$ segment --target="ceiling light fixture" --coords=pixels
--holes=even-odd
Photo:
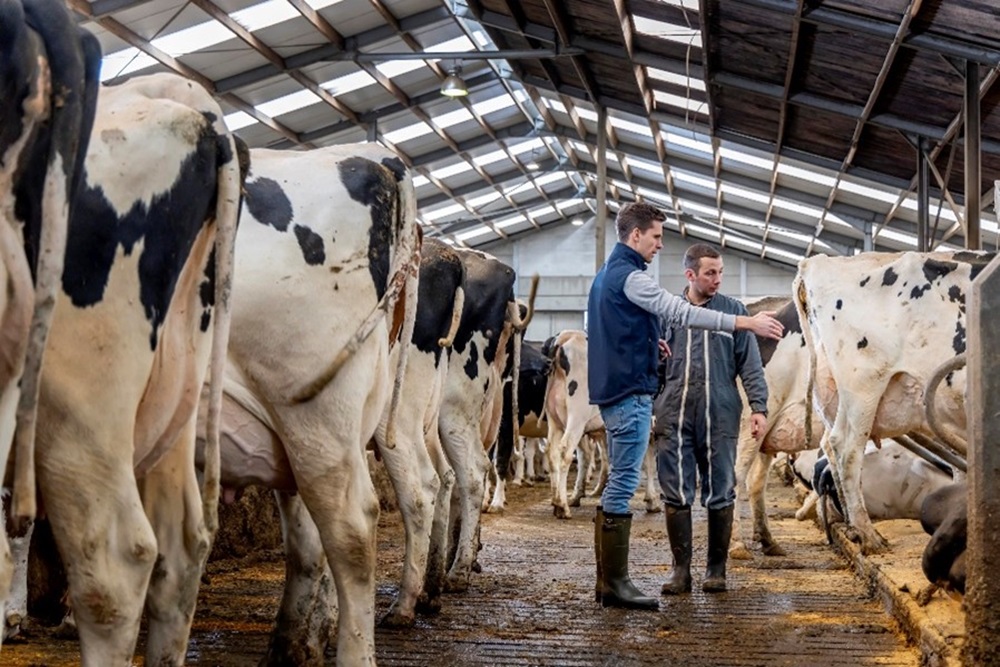
[[[461,77],[462,65],[457,65],[450,69],[448,75],[443,81],[440,89],[440,93],[447,97],[453,98],[464,97],[468,95],[469,91],[465,82]]]
[[[582,216],[578,215],[571,219],[571,224],[578,227],[583,226],[585,222]]]

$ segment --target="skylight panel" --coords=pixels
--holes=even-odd
[[[609,118],[610,124],[615,128],[628,131],[643,136],[649,136],[651,131],[649,126],[619,118],[613,116]]]
[[[659,103],[668,105],[696,113],[708,115],[708,106],[706,102],[699,101],[658,90],[653,90],[654,100]]]
[[[504,229],[519,223],[523,223],[527,220],[526,216],[518,215],[508,217],[498,221],[494,222],[494,226],[499,229]]]
[[[258,121],[247,113],[242,111],[239,111],[225,116],[224,121],[226,126],[229,130],[234,132],[254,124]]]
[[[833,187],[836,181],[834,177],[825,174],[818,171],[805,169],[793,166],[779,160],[778,168],[778,172],[783,174],[827,187]]]
[[[544,148],[544,143],[540,138],[536,137],[525,141],[509,144],[508,148],[512,154],[519,155],[532,150]]]
[[[723,181],[721,185],[721,190],[725,194],[750,200],[758,203],[767,204],[769,199],[769,195],[755,191]]]
[[[802,254],[793,253],[780,249],[769,246],[764,249],[765,254],[774,256],[786,259],[796,263],[800,262],[804,258]]]
[[[466,242],[472,239],[494,234],[487,226],[481,226],[457,234],[456,237],[459,241]]]
[[[547,185],[565,178],[565,174],[560,171],[555,171],[538,177],[533,179],[536,185],[541,186]]]
[[[464,35],[432,45],[427,46],[424,51],[428,53],[440,52],[463,51],[470,51],[475,50],[475,46],[468,37]]]
[[[465,211],[465,206],[456,203],[431,211],[426,211],[422,213],[422,218],[429,221],[435,221],[455,214],[460,212]]]
[[[662,177],[663,173],[662,166],[647,160],[630,155],[628,157],[628,163],[630,167]]]
[[[316,94],[309,90],[304,89],[297,92],[277,98],[268,102],[257,105],[255,108],[269,117],[274,118],[284,114],[322,101]]]
[[[703,236],[714,237],[718,237],[718,230],[716,229],[690,222],[685,223],[685,229],[689,232],[699,233]]]
[[[699,8],[698,4],[698,0],[655,0],[659,3],[670,5],[684,9],[692,10],[697,12]]]
[[[511,108],[515,105],[514,101],[505,93],[495,97],[475,103],[473,108],[477,114],[484,115],[503,109]]]
[[[760,253],[762,248],[761,243],[734,235],[727,235],[726,240],[727,245],[732,246],[755,253]]]
[[[714,180],[703,177],[678,169],[672,169],[671,173],[676,180],[688,183],[710,190],[714,191],[716,187]],[[723,190],[725,190],[726,185],[723,183]]]
[[[489,193],[473,198],[466,199],[466,202],[471,208],[478,209],[487,205],[495,201],[501,197],[501,195],[494,191],[489,192]]]
[[[556,209],[560,212],[568,208],[581,204],[583,200],[577,197],[577,198],[566,199],[556,202],[555,205]]]
[[[894,192],[890,192],[854,182],[845,178],[841,180],[838,189],[882,202],[892,204],[896,202],[898,198],[898,193]]]
[[[806,205],[779,197],[775,197],[772,202],[776,208],[779,208],[810,217],[818,218],[822,216],[822,209],[815,207]]]
[[[386,140],[394,144],[396,144],[431,133],[432,131],[428,125],[422,121],[418,122],[400,129],[389,132],[383,135]]]
[[[230,30],[215,20],[210,20],[151,40],[151,45],[175,58],[212,47],[235,37]],[[298,12],[285,0],[270,0],[230,14],[231,18],[250,32],[257,31],[300,16]],[[101,81],[140,71],[157,64],[156,60],[137,49],[132,47],[108,54],[102,60]],[[311,0],[310,4],[317,10],[335,4],[341,0]]]
[[[589,120],[593,122],[597,122],[598,116],[596,112],[589,109],[578,106],[576,108],[578,114],[582,119]]]
[[[485,166],[508,158],[507,154],[504,150],[500,149],[480,156],[473,157],[473,163],[477,166]]]
[[[669,40],[675,42],[700,48],[702,44],[700,30],[635,15],[633,19],[636,31],[640,33]]]
[[[647,75],[653,79],[701,91],[705,91],[705,85],[703,81],[699,79],[653,67],[647,67]]]
[[[377,64],[376,69],[381,73],[387,77],[392,78],[417,70],[426,66],[424,61],[418,60],[394,60]]]
[[[466,172],[472,169],[472,166],[466,162],[462,161],[455,164],[432,171],[431,176],[436,179],[442,180],[451,176]]]
[[[718,210],[714,207],[706,206],[692,201],[681,199],[681,208],[685,211],[713,217],[713,218],[718,216]]]
[[[712,155],[712,145],[707,139],[703,140],[698,138],[699,135],[693,134],[689,136],[678,134],[674,132],[665,132],[664,134],[668,144],[672,143],[690,150],[706,153]]]
[[[762,158],[734,148],[724,146],[719,149],[720,155],[726,160],[731,160],[758,168],[770,171],[773,167],[773,160],[769,158]]]
[[[430,183],[429,179],[421,174],[413,176],[413,185],[415,189]]]
[[[884,226],[878,235],[885,238],[904,244],[909,247],[916,247],[916,238],[912,236]]]
[[[824,224],[831,223],[846,230],[856,231],[856,227],[845,220],[840,216],[831,212],[827,212],[825,219]]]
[[[376,83],[373,77],[367,71],[360,70],[351,74],[335,78],[319,85],[332,95],[343,95]]]
[[[474,119],[469,110],[464,107],[459,108],[444,114],[433,118],[433,122],[440,128],[444,129],[458,124],[465,121]]]
[[[552,99],[548,97],[542,97],[542,101],[544,105],[550,109],[561,112],[565,114],[568,113],[565,107],[561,101]]]

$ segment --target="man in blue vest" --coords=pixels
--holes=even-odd
[[[608,480],[595,521],[595,545],[597,573],[595,596],[603,606],[658,610],[658,598],[644,596],[631,581],[627,570],[631,521],[629,502],[638,486],[640,469],[649,440],[653,398],[658,386],[657,366],[659,354],[667,352],[661,333],[672,326],[727,331],[748,330],[765,337],[779,339],[784,328],[767,312],[751,317],[701,309],[661,288],[644,270],[662,246],[664,212],[648,204],[634,203],[623,206],[615,219],[619,241],[593,281],[588,302],[588,377],[591,403],[599,406],[606,428],[610,467]]]

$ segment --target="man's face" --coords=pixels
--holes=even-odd
[[[704,257],[699,260],[699,268],[697,272],[690,269],[686,270],[686,275],[692,295],[697,298],[711,298],[717,293],[721,285],[723,273],[723,262],[721,258],[712,258]]]
[[[647,230],[641,231],[634,229],[630,235],[631,245],[643,258],[645,262],[649,263],[655,255],[662,247],[662,222],[656,221]]]

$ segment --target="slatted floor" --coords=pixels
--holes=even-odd
[[[730,563],[730,592],[708,596],[697,589],[689,596],[662,600],[659,613],[602,609],[593,602],[592,499],[569,522],[553,519],[547,500],[547,485],[509,491],[507,513],[484,518],[480,574],[475,575],[468,593],[447,596],[441,614],[421,619],[409,630],[378,629],[376,639],[379,665],[432,667],[493,665],[596,666],[680,665],[684,667],[921,665],[921,653],[907,642],[842,559],[827,546],[815,525],[795,521],[793,491],[772,483],[772,529],[789,551],[789,556]],[[283,570],[280,560],[263,558],[252,564],[213,563],[211,584],[203,589],[189,654],[189,664],[233,666],[254,665],[265,651],[267,633],[280,593]],[[668,548],[662,515],[637,512],[633,527],[632,574],[640,589],[657,594],[667,570]],[[4,646],[0,665],[75,665],[80,661],[73,642],[55,639],[43,630],[23,642]],[[402,549],[401,528],[396,515],[383,515],[380,530],[378,609],[384,612],[394,595]],[[695,515],[695,560],[699,575],[704,562],[705,520],[700,508]]]

